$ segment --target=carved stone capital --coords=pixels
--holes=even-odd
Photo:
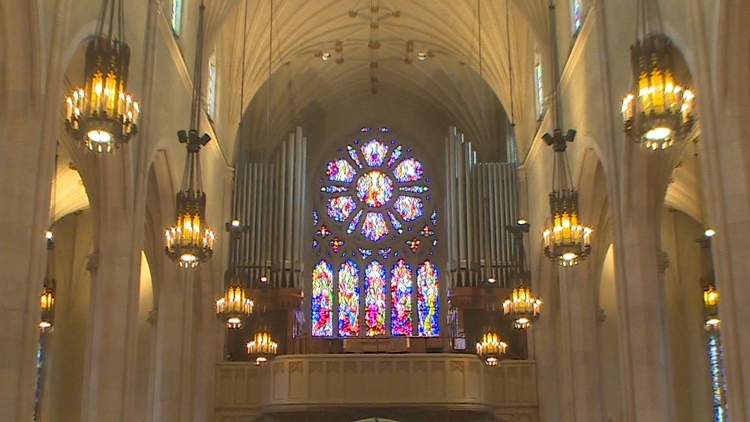
[[[158,320],[158,307],[154,306],[154,308],[150,311],[149,312],[148,316],[147,321],[150,325],[155,326]]]
[[[657,254],[657,267],[660,273],[663,273],[669,268],[670,264],[668,253],[664,251],[659,251]]]
[[[99,265],[99,256],[98,252],[94,252],[90,254],[89,254],[87,258],[86,266],[86,270],[92,273],[98,269]]]

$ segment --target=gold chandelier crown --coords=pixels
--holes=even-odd
[[[548,133],[543,136],[544,142],[553,147],[554,155],[552,190],[549,196],[552,226],[545,229],[543,233],[546,256],[560,265],[566,267],[575,265],[588,256],[591,250],[591,235],[594,229],[581,223],[579,219],[578,200],[578,192],[573,187],[572,179],[566,153],[567,142],[574,142],[576,131],[570,130],[563,136],[561,129],[554,129],[552,136]]]
[[[476,344],[476,352],[479,358],[483,360],[487,366],[496,366],[507,351],[508,344],[502,340],[497,332],[489,326],[482,338],[482,340]]]
[[[635,43],[631,47],[631,64],[633,75],[633,90],[624,97],[621,110],[624,123],[624,131],[629,138],[641,143],[652,151],[666,149],[687,136],[694,125],[693,107],[695,95],[690,89],[677,83],[675,76],[674,58],[678,55],[678,51],[671,41],[663,32],[657,3],[646,0],[640,0],[638,4],[638,35]]]
[[[261,365],[271,360],[276,356],[278,348],[278,344],[273,340],[269,332],[264,328],[260,328],[256,333],[254,339],[246,343],[247,354],[255,361],[256,365]]]
[[[66,127],[75,139],[81,141],[87,149],[97,152],[113,152],[118,145],[126,142],[137,133],[137,124],[140,113],[140,105],[127,90],[130,49],[124,39],[124,17],[122,0],[103,0],[95,37],[89,41],[85,54],[84,85],[73,90],[66,100],[65,105]],[[113,33],[117,25],[117,34]]]

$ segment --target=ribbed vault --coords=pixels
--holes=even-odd
[[[272,0],[248,0],[247,5],[247,47],[245,55],[244,105],[240,103],[244,0],[228,6],[228,0],[213,0],[207,6],[223,9],[208,38],[215,44],[222,84],[230,83],[230,98],[221,99],[224,112],[219,119],[227,126],[238,123],[241,111],[247,110],[245,123],[253,128],[248,138],[251,143],[281,140],[292,125],[306,122],[302,111],[313,106],[332,114],[362,104],[372,103],[367,96],[377,99],[370,106],[371,118],[379,118],[389,113],[397,115],[407,107],[426,107],[444,126],[455,125],[477,143],[480,152],[498,150],[497,142],[506,138],[507,128],[503,108],[510,114],[510,84],[506,30],[506,1],[480,0],[483,80],[479,78],[478,4],[476,0],[398,0],[315,0],[273,0],[273,52],[271,60],[271,102],[272,128],[266,137],[266,123],[270,8]],[[547,6],[545,0],[509,1],[512,47],[514,113],[519,132],[532,133],[535,125],[532,86],[532,63],[535,38],[542,40],[546,31]],[[419,60],[419,53],[426,54],[426,61]],[[323,61],[324,54],[330,54],[330,59]]]

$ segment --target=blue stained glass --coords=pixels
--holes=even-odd
[[[360,247],[359,252],[362,254],[363,258],[366,258],[372,255],[372,250],[370,249],[361,249]]]
[[[357,197],[369,207],[378,208],[383,206],[391,199],[393,191],[393,183],[389,177],[384,173],[378,170],[372,170],[358,178],[356,185]]]
[[[433,225],[437,225],[437,213],[434,209],[430,217]]]
[[[330,186],[324,186],[326,187],[321,187],[321,192],[332,194],[330,193],[339,193],[348,192],[350,188],[346,187]]]
[[[386,285],[387,272],[383,264],[377,261],[372,261],[365,269],[365,279],[364,283],[365,297],[365,315],[366,335],[371,336],[382,335],[386,334],[386,327],[385,323],[387,284]]]
[[[386,155],[388,150],[387,146],[376,139],[372,139],[372,140],[363,145],[360,150],[365,158],[365,160],[370,167],[378,167],[382,165],[385,160]]]
[[[398,146],[397,148],[393,150],[390,158],[387,164],[388,168],[392,167],[395,162],[400,158],[402,151],[402,146]]]
[[[400,187],[399,190],[404,192],[419,193],[423,193],[429,191],[429,187],[425,186],[406,186],[404,187]]]
[[[419,336],[423,336],[430,337],[439,335],[439,292],[438,269],[429,261],[425,261],[419,268],[417,272],[417,287],[418,291],[417,298],[417,303],[419,322],[419,328],[418,332]]]
[[[393,336],[409,336],[413,333],[412,310],[412,274],[410,266],[401,258],[393,267],[391,273],[391,299],[392,303],[391,314],[391,331]]]
[[[360,295],[358,277],[359,279],[359,270],[357,264],[350,260],[348,260],[341,265],[338,274],[338,324],[339,336],[346,337],[359,336],[359,301]]]
[[[423,205],[420,198],[405,196],[399,196],[392,207],[401,215],[404,220],[409,222],[414,221],[423,215]]]
[[[353,233],[356,229],[363,213],[363,210],[359,210],[350,223],[348,227],[347,232],[349,234]]]
[[[312,313],[311,318],[312,332],[312,336],[319,337],[333,336],[333,329],[331,316],[333,303],[333,266],[325,260],[321,260],[315,267],[312,272],[312,290],[311,299]]]
[[[391,133],[391,130],[387,128],[383,127],[379,127],[379,129],[378,130],[383,133]]]
[[[327,166],[327,174],[330,180],[338,182],[351,183],[354,179],[356,175],[356,172],[349,162],[343,159],[340,159],[335,161],[329,162]]]
[[[319,215],[317,211],[317,210],[314,209],[312,212],[313,220],[313,226],[317,226],[318,222],[319,222]]]
[[[313,240],[312,244],[312,248],[314,249],[318,247],[319,246],[319,242],[317,240]]]
[[[380,249],[378,251],[378,255],[379,255],[384,259],[388,259],[389,256],[392,251],[392,248],[388,247],[390,248]]]
[[[381,213],[368,212],[362,226],[361,232],[365,237],[374,242],[379,241],[388,235],[388,229]]]
[[[361,162],[357,153],[356,149],[350,146],[347,146],[348,153],[349,155],[359,168],[363,168],[363,166]]]
[[[709,360],[711,376],[712,398],[714,413],[714,418],[715,422],[726,422],[729,420],[726,408],[726,396],[725,375],[723,359],[723,350],[719,334],[712,333],[709,338]]]
[[[395,216],[391,211],[388,211],[388,215],[391,222],[391,223],[396,231],[400,234],[404,233],[403,232],[402,225],[401,223]]]
[[[371,128],[366,126],[364,127],[363,127],[358,131],[361,133],[366,133],[371,131]]]
[[[327,205],[327,215],[336,221],[341,222],[345,221],[351,214],[356,207],[355,200],[350,196],[340,196],[340,197],[329,198]]]
[[[401,183],[411,182],[416,181],[421,179],[423,175],[423,167],[421,162],[413,158],[408,158],[401,161],[394,170],[394,175],[397,181]]]

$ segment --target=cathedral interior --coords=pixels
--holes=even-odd
[[[740,322],[750,320],[750,284],[742,280],[750,259],[750,133],[750,0],[9,0],[0,3],[0,221],[8,222],[0,249],[0,421],[17,422],[257,422],[706,422],[750,421],[750,335]]]

